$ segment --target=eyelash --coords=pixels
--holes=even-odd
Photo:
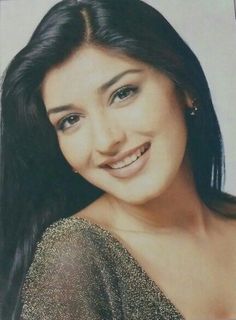
[[[70,114],[68,115],[67,115],[63,118],[59,120],[56,126],[56,129],[60,131],[64,131],[75,125],[76,122],[79,122],[79,120],[78,119],[82,118],[81,117],[81,115],[77,114]],[[66,127],[66,123],[70,120],[71,120],[71,119],[75,121],[76,120],[78,120],[78,121],[75,122],[69,125],[69,127]]]
[[[139,90],[140,89],[136,86],[129,85],[120,88],[113,93],[110,100],[110,105],[116,101],[114,100],[118,97],[120,99],[119,101],[118,103],[126,100],[129,98],[133,97]],[[56,129],[60,131],[66,131],[66,130],[71,128],[72,127],[78,122],[80,122],[81,115],[77,114],[68,114],[70,115],[66,115],[64,118],[60,119],[56,125]],[[126,95],[123,99],[122,97],[120,98],[118,94],[122,94],[127,93],[128,91],[128,95]],[[66,126],[66,122],[67,124],[69,120],[75,121],[67,127]]]
[[[115,92],[111,97],[110,104],[114,103],[116,98],[118,97],[118,95],[128,91],[131,94],[127,94],[129,95],[123,98],[120,98],[120,101],[123,101],[133,96],[138,92],[139,88],[137,86],[127,85],[129,86],[125,86],[120,88],[116,91]]]

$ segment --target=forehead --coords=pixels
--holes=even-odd
[[[42,86],[42,94],[47,109],[55,105],[60,104],[69,103],[68,99],[78,96],[78,92],[81,94],[87,94],[97,90],[102,85],[118,74],[129,69],[146,69],[149,67],[141,62],[139,62],[124,55],[119,55],[113,51],[91,46],[86,46],[81,48],[76,52],[70,58],[60,65],[52,69],[47,73]]]

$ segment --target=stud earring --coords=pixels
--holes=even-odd
[[[74,169],[73,168],[73,172],[76,174],[78,174],[78,171]]]
[[[195,116],[198,110],[197,101],[197,99],[193,99],[192,102],[192,107],[190,109],[190,113],[189,111],[190,116]]]

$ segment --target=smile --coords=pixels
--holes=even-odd
[[[133,163],[143,155],[147,149],[147,147],[143,146],[135,152],[129,156],[126,157],[122,160],[112,164],[108,165],[110,167],[113,169],[118,169],[126,167]]]
[[[118,161],[113,163],[107,164],[104,168],[107,172],[111,174],[112,176],[122,178],[127,178],[132,176],[141,170],[145,165],[149,158],[150,152],[150,148],[151,144],[150,143],[146,143],[146,144],[142,146],[131,154],[131,155],[127,156],[121,160]]]

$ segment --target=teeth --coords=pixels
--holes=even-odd
[[[132,159],[129,157],[126,158],[122,161],[124,162],[126,166],[132,162]]]
[[[123,161],[119,161],[117,164],[119,168],[120,167],[124,165],[124,162]]]
[[[127,157],[123,160],[113,164],[109,165],[112,168],[116,169],[121,168],[128,165],[137,160],[145,150],[145,147],[141,147],[140,149],[136,151],[133,155]]]
[[[124,165],[122,161],[118,162],[112,165],[110,165],[110,167],[115,168],[115,169],[123,166]]]
[[[134,154],[138,157],[142,156],[141,155],[141,150],[140,149]]]

